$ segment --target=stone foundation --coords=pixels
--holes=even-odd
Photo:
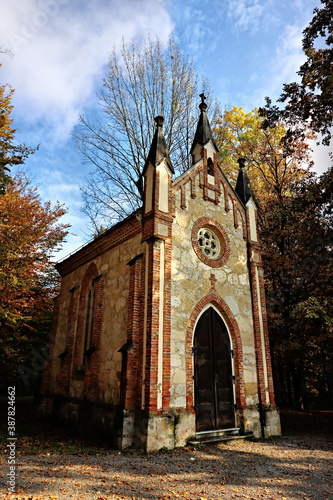
[[[195,415],[191,412],[186,411],[172,412],[166,414],[148,415],[142,412],[127,411],[125,409],[123,419],[123,428],[121,443],[121,449],[135,448],[144,449],[148,452],[157,451],[162,448],[172,449],[176,447],[185,446],[188,440],[195,437]]]
[[[281,428],[280,417],[279,412],[277,408],[271,407],[273,408],[268,409],[264,411],[265,416],[265,420],[264,437],[267,438],[271,436],[280,436],[281,434]]]
[[[236,425],[240,428],[242,433],[245,434],[249,433],[253,433],[254,437],[258,438],[261,437],[261,427],[260,416],[259,411],[257,406],[253,408],[245,408],[237,411],[236,416]]]
[[[62,397],[44,397],[39,406],[39,412],[46,418],[72,425],[82,434],[86,434],[105,437],[110,446],[119,449],[142,449],[148,452],[157,451],[162,448],[172,449],[176,447],[185,446],[188,440],[195,437],[195,413],[185,410],[169,412],[165,414],[157,414],[149,415],[142,411],[130,410],[117,410],[107,405],[87,402],[79,402]]]
[[[185,446],[188,441],[195,438],[196,432],[195,413],[184,409],[171,411],[164,414],[148,414],[139,410],[117,410],[107,405],[85,402],[79,402],[63,398],[56,398],[44,397],[39,408],[40,413],[49,418],[72,425],[81,433],[98,436],[105,438],[112,448],[123,449],[142,449],[148,452],[158,451],[163,448],[168,449]],[[280,415],[277,408],[273,407],[263,409],[260,415],[259,407],[255,407],[239,409],[236,414],[236,426],[240,428],[242,434],[252,433],[257,438],[281,435]]]
[[[254,437],[258,438],[263,437],[267,438],[271,436],[281,435],[281,431],[280,416],[277,408],[273,407],[263,408],[260,414],[258,405],[252,408],[245,408],[241,410],[238,410],[236,415],[237,425],[241,428],[241,432],[245,434],[249,433],[253,433]]]

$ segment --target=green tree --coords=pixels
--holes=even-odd
[[[333,60],[333,0],[321,0],[322,8],[315,8],[313,18],[309,25],[303,32],[303,39],[302,46],[307,59],[298,72],[301,79],[300,83],[293,82],[284,85],[279,101],[287,103],[282,113],[283,119],[287,120],[293,130],[299,129],[301,123],[304,127],[309,126],[314,131],[323,135],[323,144],[329,145],[331,138],[330,128],[333,124],[333,72],[332,68]]]
[[[12,128],[13,118],[10,116],[13,108],[11,101],[14,91],[9,85],[0,85],[0,194],[3,194],[6,186],[10,180],[10,176],[9,174],[11,166],[23,164],[27,157],[35,151],[35,150],[24,145],[15,145],[14,142],[16,130]]]
[[[103,83],[103,87],[98,97],[102,112],[100,122],[91,122],[86,116],[81,116],[80,121],[73,134],[85,160],[94,167],[82,191],[85,204],[84,212],[90,217],[94,232],[98,233],[101,226],[108,225],[127,216],[142,204],[143,190],[143,180],[142,173],[154,133],[154,116],[164,115],[164,131],[175,171],[181,173],[190,166],[189,152],[194,134],[198,113],[197,105],[198,87],[198,80],[193,62],[186,56],[181,53],[174,40],[170,39],[166,51],[158,39],[147,38],[141,48],[134,42],[127,44],[123,39],[119,53],[115,47],[108,61],[108,71]],[[205,93],[209,95],[208,85],[203,82]]]

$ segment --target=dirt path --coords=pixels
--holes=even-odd
[[[332,441],[329,437],[309,435],[301,436],[294,435],[280,438],[274,441],[252,442],[236,442],[197,449],[189,448],[147,455],[136,453],[127,454],[115,452],[97,455],[49,455],[19,456],[17,464],[17,493],[13,495],[6,491],[6,479],[2,478],[0,493],[2,498],[28,499],[32,500],[41,499],[133,499],[153,499],[186,498],[190,500],[247,499],[276,499],[283,500],[300,499],[327,500],[333,498],[333,464]],[[6,471],[7,459],[2,455],[0,464],[2,471]]]

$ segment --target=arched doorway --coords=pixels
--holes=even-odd
[[[195,328],[193,354],[194,352],[194,388],[196,419],[196,432],[233,428],[235,427],[235,420],[233,386],[232,368],[230,339],[226,326],[220,315],[215,311],[213,307],[209,307],[201,316]]]

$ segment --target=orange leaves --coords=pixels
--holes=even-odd
[[[23,175],[18,175],[7,188],[5,194],[0,199],[0,317],[8,323],[14,325],[21,320],[27,320],[32,316],[33,312],[42,311],[49,307],[49,299],[46,287],[42,285],[47,282],[47,276],[53,266],[50,260],[50,254],[64,238],[68,232],[67,226],[58,222],[60,217],[67,211],[59,204],[52,208],[50,203],[42,204],[36,188],[32,188],[27,178]]]
[[[66,211],[64,207],[57,203],[53,208],[49,203],[43,204],[36,189],[32,187],[29,181],[23,174],[19,174],[7,185],[5,193],[0,195],[0,320],[2,335],[0,339],[0,350],[7,355],[2,357],[1,370],[8,377],[21,365],[29,359],[29,367],[31,362],[31,352],[33,348],[40,350],[45,344],[48,327],[44,325],[52,309],[52,299],[57,292],[58,278],[51,261],[51,255],[67,234],[67,225],[61,224],[59,220]],[[33,371],[29,371],[29,378]]]

